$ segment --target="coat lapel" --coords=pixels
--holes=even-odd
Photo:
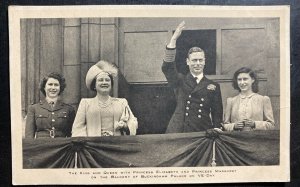
[[[234,97],[231,103],[232,103],[231,116],[231,122],[235,122],[240,120],[239,111],[240,100],[240,96],[239,95],[235,97]]]
[[[186,75],[185,81],[184,81],[185,83],[185,87],[186,85],[187,90],[193,90],[197,84],[196,79],[191,75],[193,74],[189,73]]]
[[[54,111],[62,109],[64,104],[63,103],[61,100],[57,100],[57,102],[54,107],[53,110]],[[48,103],[48,105],[49,105],[49,104]]]
[[[121,135],[121,131],[120,130],[116,131],[117,123],[119,122],[123,112],[124,108],[122,104],[121,100],[117,99],[119,98],[112,98],[114,97],[111,98],[112,104],[111,106],[113,110],[113,115],[114,125],[113,123],[114,129],[114,135],[117,136]]]
[[[64,104],[63,103],[62,101],[58,100],[53,109],[51,107],[46,100],[42,100],[40,103],[41,107],[49,111],[54,111],[62,109]]]
[[[115,103],[112,99],[112,105],[111,106],[113,110],[113,132],[115,136],[116,131],[115,128],[116,130],[118,120],[117,119],[116,112]]]
[[[196,85],[192,92],[193,93],[205,88],[206,88],[209,82],[207,78],[204,76],[203,77],[199,83],[197,84]]]
[[[40,104],[41,108],[43,108],[49,111],[53,111],[52,110],[50,106],[46,100],[42,100],[41,102],[40,100]]]
[[[87,100],[88,102],[86,107],[86,111],[87,135],[90,136],[101,136],[101,125],[102,127],[101,120],[101,116],[100,111],[99,104],[97,96],[95,97]]]

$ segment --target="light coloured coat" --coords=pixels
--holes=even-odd
[[[274,127],[274,123],[273,112],[270,99],[268,96],[263,96],[255,93],[251,97],[250,104],[251,110],[252,110],[250,119],[254,121],[255,121],[255,129],[253,130],[266,130],[273,129]],[[233,131],[234,129],[234,124],[242,119],[239,118],[240,95],[236,95],[238,96],[227,98],[227,102],[226,107],[224,118],[224,122],[223,126],[226,131]]]
[[[97,96],[93,98],[86,98],[82,99],[79,105],[77,113],[73,124],[72,133],[72,137],[85,136],[83,137],[90,136],[88,137],[95,136],[101,136],[101,118],[99,102]],[[116,130],[117,124],[121,119],[127,123],[130,133],[130,135],[135,135],[138,124],[137,120],[134,116],[132,112],[129,107],[127,100],[122,98],[113,98],[112,96],[111,100],[112,104],[108,107],[113,107],[114,130],[113,135],[116,136],[120,136],[121,134],[120,130]]]

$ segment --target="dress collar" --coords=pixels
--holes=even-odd
[[[240,94],[239,95],[241,99],[250,98],[257,93],[253,93],[247,96]]]

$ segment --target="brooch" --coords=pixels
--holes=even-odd
[[[217,87],[213,84],[209,84],[207,87],[208,90],[213,90],[213,92],[216,88]]]

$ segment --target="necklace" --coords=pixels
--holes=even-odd
[[[109,106],[111,103],[111,97],[110,97],[105,101],[103,102],[99,100],[99,102],[98,103],[101,108],[105,108]]]

